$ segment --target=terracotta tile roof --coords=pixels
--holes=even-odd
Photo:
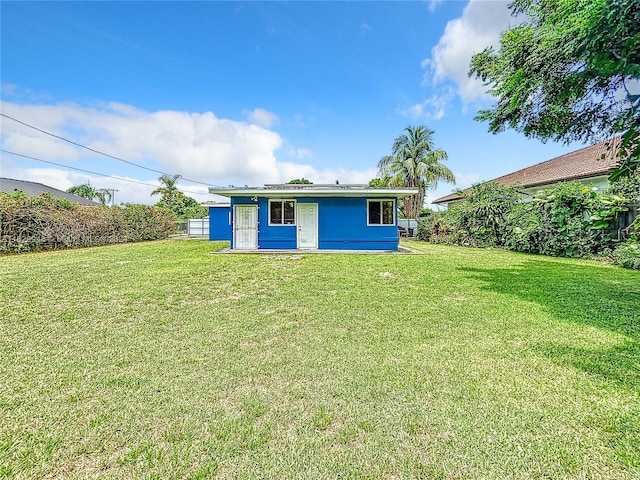
[[[618,160],[615,154],[620,138],[616,137],[615,139],[598,143],[560,156],[491,180],[506,185],[520,184],[523,188],[527,188],[553,184],[562,181],[570,181],[607,175],[610,170],[617,165]],[[431,203],[444,203],[462,198],[458,193],[453,193],[437,199]]]

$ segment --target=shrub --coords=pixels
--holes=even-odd
[[[495,246],[517,251],[554,256],[580,257],[609,256],[617,244],[617,221],[621,213],[626,211],[627,199],[613,192],[599,194],[588,187],[576,182],[560,183],[538,193],[529,201],[524,201],[516,186],[507,187],[496,182],[475,185],[462,200],[452,205],[447,211],[439,212],[421,220],[418,233],[419,239],[437,243],[479,246]]]
[[[489,182],[473,186],[460,204],[456,206],[459,211],[459,224],[462,230],[468,232],[478,246],[502,246],[505,241],[505,236],[508,232],[508,216],[511,211],[519,202],[521,198],[516,186],[506,186],[497,182]]]
[[[619,245],[613,252],[612,256],[614,264],[626,268],[640,270],[640,242],[634,239],[630,239],[625,243]]]
[[[493,182],[476,185],[464,196],[463,200],[452,205],[447,211],[437,212],[419,221],[418,238],[435,243],[441,243],[471,246],[503,246],[508,228],[508,214],[518,203],[520,196],[515,186],[507,187],[499,183]]]
[[[634,172],[634,173],[627,177],[623,177],[612,183],[608,191],[609,193],[627,198],[630,202],[635,203],[640,202],[640,168]]]
[[[459,226],[459,210],[454,206],[446,210],[435,212],[428,216],[420,218],[418,222],[418,239],[432,243],[439,244],[464,245],[471,245],[472,241],[467,233]]]
[[[0,253],[12,253],[93,246],[165,238],[176,231],[176,227],[173,215],[166,210],[151,206],[128,204],[122,207],[92,206],[77,205],[63,199],[58,199],[47,194],[31,197],[21,193],[0,194]]]
[[[617,219],[620,213],[627,210],[625,198],[607,193],[599,194],[588,187],[576,182],[557,184],[536,194],[529,207],[538,210],[540,220],[537,225],[538,243],[538,253],[555,256],[584,257],[607,254],[616,245],[616,229]]]

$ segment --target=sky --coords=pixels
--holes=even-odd
[[[434,131],[434,145],[448,153],[445,163],[456,175],[456,184],[441,183],[427,194],[427,202],[449,193],[555,157],[581,147],[528,139],[514,131],[491,135],[487,124],[473,120],[479,109],[493,105],[485,85],[467,76],[471,55],[499,42],[499,33],[518,23],[508,10],[507,0],[310,2],[304,1],[274,2],[22,2],[0,1],[1,149],[0,176],[39,182],[64,190],[81,183],[114,190],[114,202],[155,203],[160,197],[150,195],[162,173],[182,175],[178,188],[201,202],[220,200],[208,193],[208,186],[260,186],[304,177],[315,183],[366,183],[376,176],[379,158],[390,154],[393,141],[410,125],[425,125]]]

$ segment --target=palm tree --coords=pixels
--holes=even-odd
[[[378,164],[378,172],[381,177],[389,176],[389,186],[396,187],[418,187],[418,193],[404,199],[404,208],[406,217],[417,219],[423,206],[426,189],[436,188],[439,181],[455,183],[455,177],[451,170],[439,162],[448,159],[447,153],[443,150],[434,148],[433,139],[434,131],[423,125],[417,126],[407,126],[404,133],[395,139],[392,149],[392,155],[382,157]]]
[[[158,179],[163,186],[161,186],[152,191],[150,195],[152,196],[157,194],[161,194],[161,198],[160,202],[164,203],[167,208],[171,210],[174,202],[179,192],[177,185],[177,180],[182,176],[178,174],[174,175],[170,175],[164,174]]]
[[[71,187],[67,189],[67,193],[68,192],[78,196],[91,200],[95,197],[96,190],[88,182],[87,184],[77,185]]]
[[[89,200],[93,200],[97,198],[103,206],[111,200],[112,196],[111,191],[107,189],[97,189],[93,187],[88,183],[86,184],[78,185],[70,187],[67,192],[80,196]]]
[[[94,193],[94,198],[97,198],[101,205],[105,206],[112,198],[112,192],[116,190],[102,189],[96,189]]]

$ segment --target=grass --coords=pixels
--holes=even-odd
[[[202,241],[166,241],[0,258],[0,478],[341,478],[434,479],[521,478],[640,478],[640,273],[590,262],[413,243],[425,255],[222,255],[210,253],[223,245]]]

